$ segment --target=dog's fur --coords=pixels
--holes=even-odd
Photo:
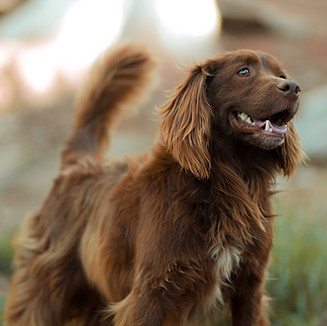
[[[276,174],[292,175],[302,155],[298,137],[291,120],[297,110],[299,88],[294,82],[287,80],[276,60],[267,54],[245,50],[225,53],[192,68],[182,84],[176,88],[167,104],[161,109],[162,123],[159,132],[159,141],[155,144],[151,155],[114,162],[103,159],[108,144],[107,130],[122,107],[132,104],[150,81],[153,63],[148,54],[134,46],[125,46],[112,53],[106,53],[96,63],[76,105],[75,120],[72,134],[63,152],[61,170],[48,197],[40,211],[28,218],[17,243],[16,265],[5,313],[7,324],[23,326],[58,326],[70,321],[79,325],[153,326],[158,325],[183,325],[190,321],[197,321],[210,313],[215,306],[230,305],[234,326],[248,326],[269,325],[264,306],[264,279],[273,237],[272,223],[274,216],[270,199]],[[272,120],[289,126],[285,134],[267,132],[259,125],[251,126],[239,118],[237,112],[244,112],[256,121]]]

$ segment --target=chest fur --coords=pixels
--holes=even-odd
[[[231,245],[221,246],[217,245],[210,251],[210,255],[213,262],[213,272],[215,280],[215,284],[211,300],[214,303],[216,303],[221,306],[224,305],[224,300],[222,290],[223,286],[231,286],[231,278],[233,273],[237,272],[241,262],[243,249],[241,246]]]

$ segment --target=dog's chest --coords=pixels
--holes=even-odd
[[[224,300],[222,290],[223,286],[231,286],[231,282],[232,274],[238,270],[240,263],[242,254],[242,250],[241,246],[231,245],[227,245],[223,246],[217,245],[210,251],[210,255],[213,262],[213,273],[215,280],[215,284],[213,292],[211,298],[210,297],[211,304],[217,304],[221,306],[224,305]]]

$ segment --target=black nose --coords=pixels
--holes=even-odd
[[[285,80],[277,85],[277,88],[281,91],[282,91],[285,97],[292,101],[296,101],[299,96],[299,94],[301,91],[300,87],[296,82],[292,81]]]

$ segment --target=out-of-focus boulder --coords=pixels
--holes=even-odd
[[[299,134],[303,140],[303,147],[310,160],[314,163],[327,164],[327,85],[323,85],[310,91],[303,95],[301,101],[301,107],[298,115],[295,121],[295,125]]]

